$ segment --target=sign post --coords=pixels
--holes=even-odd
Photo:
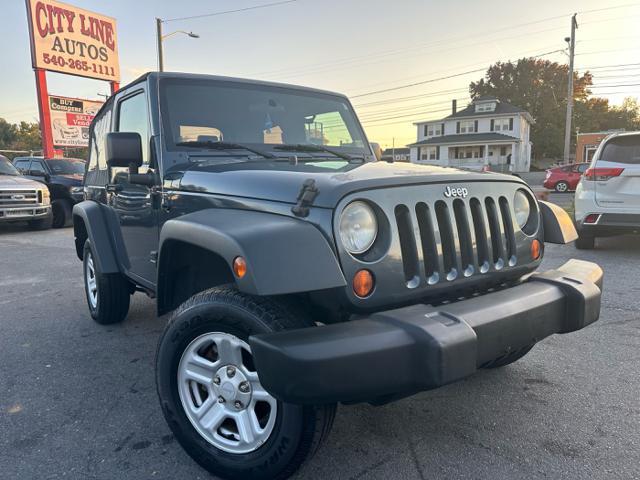
[[[42,69],[34,68],[35,74],[37,95],[38,107],[40,119],[40,127],[42,140],[43,156],[46,158],[54,158],[54,149],[52,132],[50,111],[46,78],[46,71]]]
[[[50,71],[108,81],[112,95],[118,90],[120,78],[116,24],[115,19],[54,0],[26,0],[30,36],[32,63],[35,75],[44,157],[52,158],[55,153],[48,91],[45,71]]]

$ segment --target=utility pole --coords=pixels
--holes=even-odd
[[[162,21],[160,18],[156,18],[157,32],[157,39],[158,61],[158,72],[164,72],[163,57],[162,34]]]
[[[573,105],[574,57],[575,53],[575,32],[578,26],[576,18],[578,14],[574,14],[571,19],[571,37],[565,39],[569,44],[569,59],[568,90],[566,116],[564,150],[563,161],[564,165],[569,163],[570,148]]]
[[[392,140],[392,161],[395,161],[395,137],[393,137]]]

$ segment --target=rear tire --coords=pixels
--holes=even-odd
[[[84,280],[87,303],[92,317],[97,323],[105,325],[119,323],[126,318],[130,303],[130,285],[127,279],[120,273],[111,273],[107,274],[100,272],[98,263],[90,241],[86,239],[83,254]]]
[[[286,307],[270,299],[250,296],[228,287],[218,287],[194,295],[174,312],[158,344],[156,360],[156,378],[158,395],[166,421],[181,445],[195,461],[212,474],[225,479],[285,479],[292,475],[319,447],[330,431],[336,411],[336,404],[315,406],[288,404],[271,397],[260,385],[247,341],[250,335],[294,328],[315,328],[314,323],[304,315],[292,315]],[[241,428],[244,414],[253,419],[250,428]],[[268,403],[260,413],[257,407],[259,402]],[[197,366],[196,378],[189,372]],[[207,404],[207,411],[196,413]]]
[[[595,248],[595,237],[590,235],[586,235],[579,232],[579,235],[575,242],[575,247],[580,250],[589,250]]]
[[[506,366],[515,362],[522,358],[528,353],[530,352],[535,345],[535,344],[528,345],[510,353],[486,363],[482,368],[490,369],[499,368]]]
[[[569,184],[564,181],[560,181],[556,183],[555,188],[554,188],[556,192],[561,193],[565,193],[569,191]]]
[[[67,199],[59,199],[52,202],[52,214],[53,218],[52,223],[53,228],[62,228],[71,224],[71,219],[72,209],[70,201]]]

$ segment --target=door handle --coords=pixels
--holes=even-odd
[[[106,191],[110,193],[116,193],[121,192],[124,188],[122,184],[106,184],[105,187]]]

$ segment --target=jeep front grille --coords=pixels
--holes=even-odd
[[[36,190],[0,190],[0,208],[5,207],[30,206],[39,204],[38,193]]]
[[[490,270],[500,271],[506,266],[513,266],[517,264],[515,234],[510,205],[506,197],[501,196],[497,198],[489,197],[483,199],[475,197],[468,200],[454,199],[451,203],[440,199],[431,205],[421,201],[413,205],[402,204],[396,205],[394,211],[405,280],[410,288],[419,285],[423,279],[431,286],[445,280],[450,282],[460,278],[486,273]],[[420,278],[422,270],[425,278]]]

